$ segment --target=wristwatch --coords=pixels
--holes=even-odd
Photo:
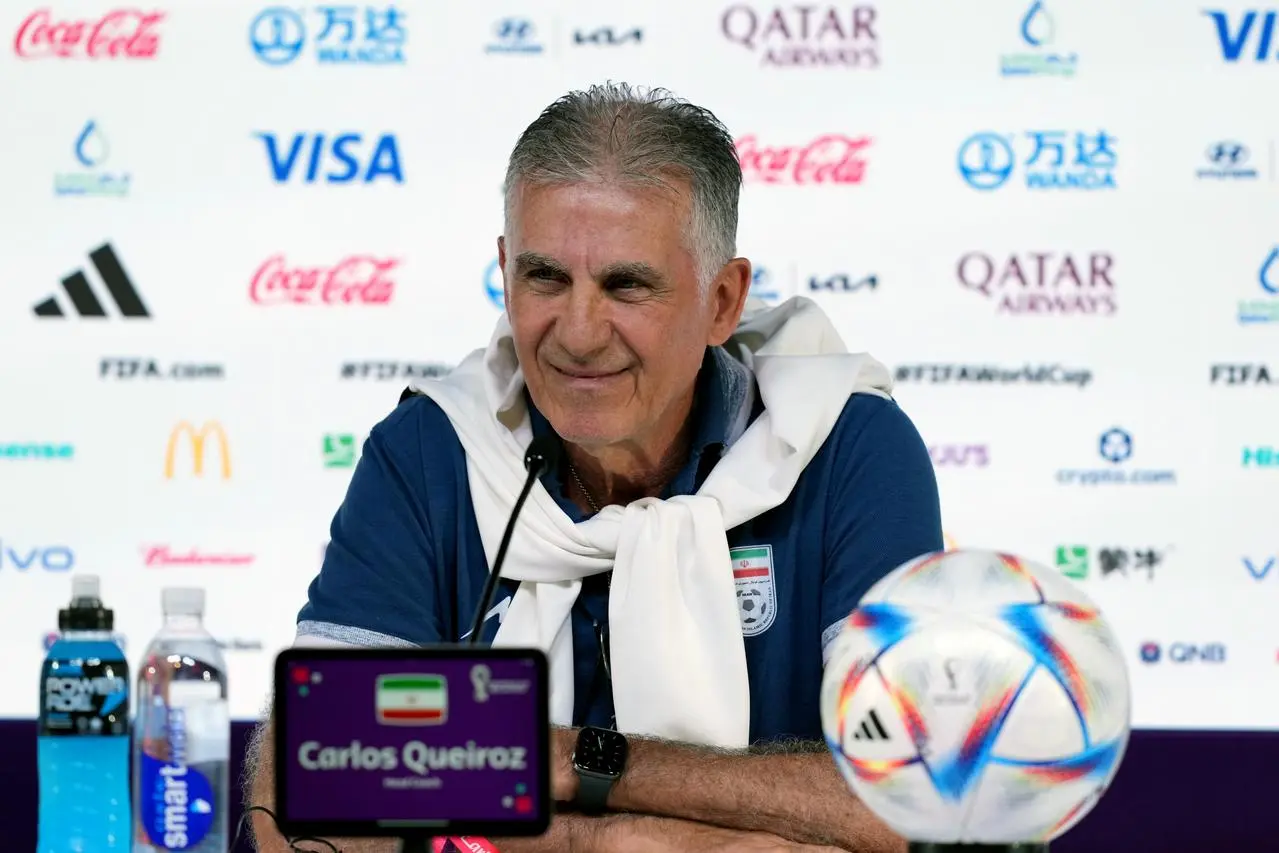
[[[604,812],[609,793],[624,771],[628,754],[628,741],[623,734],[612,730],[588,726],[580,729],[572,759],[573,767],[579,778],[579,787],[575,804],[583,813],[596,814]]]

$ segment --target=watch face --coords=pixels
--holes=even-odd
[[[582,770],[613,776],[620,776],[624,768],[627,754],[627,742],[624,736],[617,732],[591,727],[583,729],[579,734],[574,755],[574,763]]]

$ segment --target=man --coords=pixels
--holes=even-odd
[[[403,646],[463,639],[522,474],[522,450],[533,436],[551,435],[563,443],[563,462],[535,487],[513,540],[497,602],[483,623],[482,642],[544,647],[551,661],[557,815],[544,838],[495,840],[500,851],[715,850],[902,851],[903,843],[850,795],[822,741],[818,700],[824,656],[846,617],[873,582],[907,559],[942,548],[937,489],[926,447],[890,396],[887,372],[866,355],[848,355],[821,312],[804,299],[744,316],[752,267],[734,252],[741,174],[731,136],[710,113],[663,93],[609,84],[569,94],[547,108],[519,139],[507,167],[505,233],[497,242],[508,310],[488,347],[402,403],[372,431],[333,526],[324,565],[298,618],[298,643]],[[582,772],[573,759],[580,737],[627,739],[627,764],[616,779]],[[269,752],[258,748],[248,800],[270,806],[273,781]],[[288,849],[260,812],[254,820],[260,850]],[[386,842],[342,841],[346,851],[395,850]]]

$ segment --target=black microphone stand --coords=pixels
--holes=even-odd
[[[400,838],[400,853],[431,853],[431,838],[428,836],[413,835]]]
[[[1045,843],[991,844],[926,843],[919,842],[911,842],[908,847],[909,853],[1049,853],[1049,845]]]

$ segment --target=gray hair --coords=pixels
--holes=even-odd
[[[738,209],[742,175],[732,135],[710,111],[678,98],[662,88],[635,88],[625,83],[609,83],[566,94],[547,107],[519,138],[511,154],[504,183],[506,228],[510,228],[515,190],[520,183],[535,185],[568,184],[601,180],[669,188],[670,177],[686,180],[691,186],[691,213],[685,240],[696,261],[699,286],[705,294],[718,270],[735,256]]]

